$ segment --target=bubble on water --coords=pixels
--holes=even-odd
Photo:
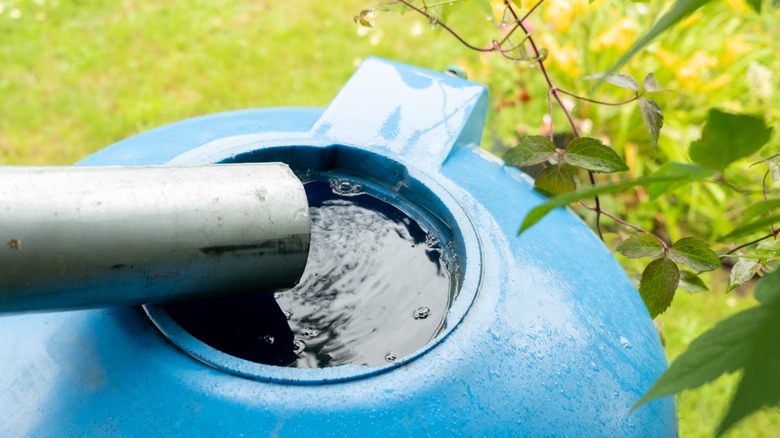
[[[288,309],[283,311],[284,314],[286,319],[289,320],[290,320],[293,315],[293,313],[292,311]]]
[[[281,297],[281,293],[277,292],[273,294],[274,299],[278,299],[277,300]]]
[[[424,319],[431,315],[430,314],[431,312],[429,308],[424,306],[423,306],[416,308],[413,314],[414,319]]]
[[[295,354],[302,354],[306,347],[306,344],[302,341],[297,339],[293,341],[293,350]]]
[[[343,196],[356,195],[362,193],[362,185],[357,183],[342,179],[332,179],[329,181],[331,189],[335,193]]]
[[[426,235],[425,245],[429,248],[439,248],[439,243],[437,239],[431,234],[430,233]]]
[[[311,338],[318,336],[320,333],[320,331],[316,329],[312,328],[307,328],[303,330],[303,336]]]
[[[396,353],[392,352],[388,352],[385,356],[385,360],[388,362],[394,362],[397,360],[397,356]]]
[[[275,339],[273,336],[267,335],[261,338],[263,341],[269,344],[273,344],[275,340]]]
[[[633,347],[632,343],[626,338],[622,336],[619,338],[621,346],[627,349],[632,349]]]

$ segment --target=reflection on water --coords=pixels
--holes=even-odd
[[[305,185],[309,199],[312,222],[312,239],[307,266],[298,286],[270,295],[256,295],[186,302],[187,309],[182,310],[183,303],[168,303],[165,307],[177,322],[201,340],[226,353],[261,363],[311,368],[353,364],[379,366],[395,361],[423,347],[442,329],[451,297],[451,280],[443,259],[448,257],[435,238],[399,209],[371,195],[354,190],[344,190],[348,183],[338,179],[338,184],[314,181]],[[209,335],[216,322],[244,332]],[[225,312],[222,316],[213,315],[215,311]],[[268,297],[276,304],[268,306]]]

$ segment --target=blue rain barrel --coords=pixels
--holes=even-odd
[[[131,137],[88,157],[78,165],[152,165],[281,161],[290,165],[304,182],[313,181],[310,209],[345,208],[346,219],[327,229],[335,233],[374,215],[388,222],[387,238],[401,238],[387,252],[375,251],[371,235],[339,235],[342,240],[364,242],[371,257],[319,243],[324,260],[366,262],[358,290],[330,280],[327,269],[301,282],[321,285],[321,293],[344,288],[343,296],[322,308],[315,298],[300,298],[298,305],[310,309],[309,326],[338,314],[344,323],[327,333],[350,338],[344,345],[363,342],[364,355],[337,348],[303,351],[321,335],[316,327],[301,333],[278,332],[276,340],[293,346],[270,358],[252,356],[262,341],[273,345],[274,336],[242,331],[238,318],[262,325],[284,314],[293,328],[291,291],[276,294],[280,314],[254,314],[245,298],[202,305],[187,303],[1,317],[0,325],[0,436],[654,436],[676,436],[677,421],[672,397],[653,401],[632,412],[631,407],[667,367],[661,343],[640,296],[607,249],[577,216],[560,208],[518,238],[519,222],[531,208],[543,201],[526,175],[479,148],[488,102],[486,89],[480,84],[380,59],[367,59],[327,108],[277,108],[234,111],[185,120]],[[373,320],[387,332],[360,326],[353,330],[346,323],[359,316]],[[385,298],[360,299],[385,290]],[[398,262],[401,270],[387,273]]]

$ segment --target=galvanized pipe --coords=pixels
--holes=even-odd
[[[232,293],[269,292],[296,285],[306,265],[311,231],[307,199],[302,184],[284,163],[230,164],[197,166],[99,167],[0,167],[0,313],[124,306],[184,298]]]

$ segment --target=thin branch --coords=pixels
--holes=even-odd
[[[770,175],[770,171],[768,169],[762,180],[762,193],[764,201],[768,201],[767,192],[767,180]],[[778,230],[773,223],[771,226],[773,236],[776,241],[778,234]],[[769,217],[773,216],[771,210],[768,210],[767,213]]]
[[[581,137],[578,129],[571,113],[564,103],[558,92],[559,90],[552,82],[543,60],[541,59],[539,51],[531,34],[518,18],[509,0],[505,0],[505,4],[508,8],[510,12],[517,20],[518,25],[523,31],[527,37],[533,51],[535,57],[539,58],[537,62],[546,81],[551,94],[555,99],[566,116],[575,138]],[[602,212],[600,205],[600,200],[597,194],[594,198],[596,215],[595,222],[597,232],[601,240],[603,240],[603,235],[600,220]],[[595,178],[592,171],[588,171],[590,181],[592,186],[595,186]]]
[[[540,0],[535,4],[529,10],[522,18],[518,19],[516,15],[513,14],[516,20],[515,24],[513,26],[502,39],[499,44],[503,45],[516,30],[520,28],[519,23],[523,22],[530,17],[530,15],[546,0]]]
[[[470,49],[480,52],[491,52],[495,51],[495,48],[483,48],[475,46],[471,44],[464,40],[461,36],[448,26],[442,22],[437,19],[436,17],[429,14],[425,11],[417,7],[406,0],[399,0],[400,3],[402,3],[410,8],[415,11],[429,19],[430,22],[441,27],[449,33],[454,37],[462,44]]]
[[[498,45],[502,45],[506,42],[507,42],[510,37],[519,27],[520,26],[516,23],[507,33],[501,40]]]
[[[505,43],[494,40],[492,42],[494,50],[495,50],[503,54],[512,52],[516,50],[525,44],[526,40],[530,37],[527,35],[517,44],[513,44],[509,49],[503,49],[502,46]]]
[[[521,23],[530,17],[530,15],[546,0],[539,0],[522,18],[517,21]]]
[[[596,104],[610,106],[618,106],[630,103],[639,99],[638,94],[630,99],[620,102],[606,102],[593,99],[578,95],[559,88],[557,90],[562,93],[577,99],[580,100]]]
[[[604,240],[601,228],[600,218],[602,211],[600,205],[600,200],[598,196],[594,196],[595,208],[596,217],[595,220],[596,228],[599,236],[602,241]],[[593,172],[589,170],[588,173],[591,186],[595,186],[596,184],[594,174]]]
[[[600,210],[600,213],[618,223],[624,226],[632,229],[638,232],[652,236],[656,238],[661,244],[664,249],[668,251],[669,247],[663,240],[653,233],[633,224],[630,223],[606,211]],[[585,208],[591,211],[597,212],[597,207],[588,205],[588,204],[582,201],[578,201],[579,204]]]
[[[425,8],[432,8],[440,6],[451,5],[457,2],[462,2],[466,0],[445,0],[437,3],[427,4],[425,4]]]
[[[551,142],[554,142],[553,116],[553,102],[552,89],[549,89],[547,95],[548,100],[549,128],[549,138]]]
[[[723,258],[739,250],[767,239],[770,238],[774,237],[774,233],[771,233],[767,235],[757,239],[738,246],[732,249],[724,254],[719,257]]]
[[[715,179],[709,180],[699,180],[699,182],[709,184],[715,184],[726,187],[738,193],[743,194],[763,194],[763,190],[758,190],[746,189],[740,188],[725,180],[720,176]],[[767,188],[767,193],[771,192]]]

